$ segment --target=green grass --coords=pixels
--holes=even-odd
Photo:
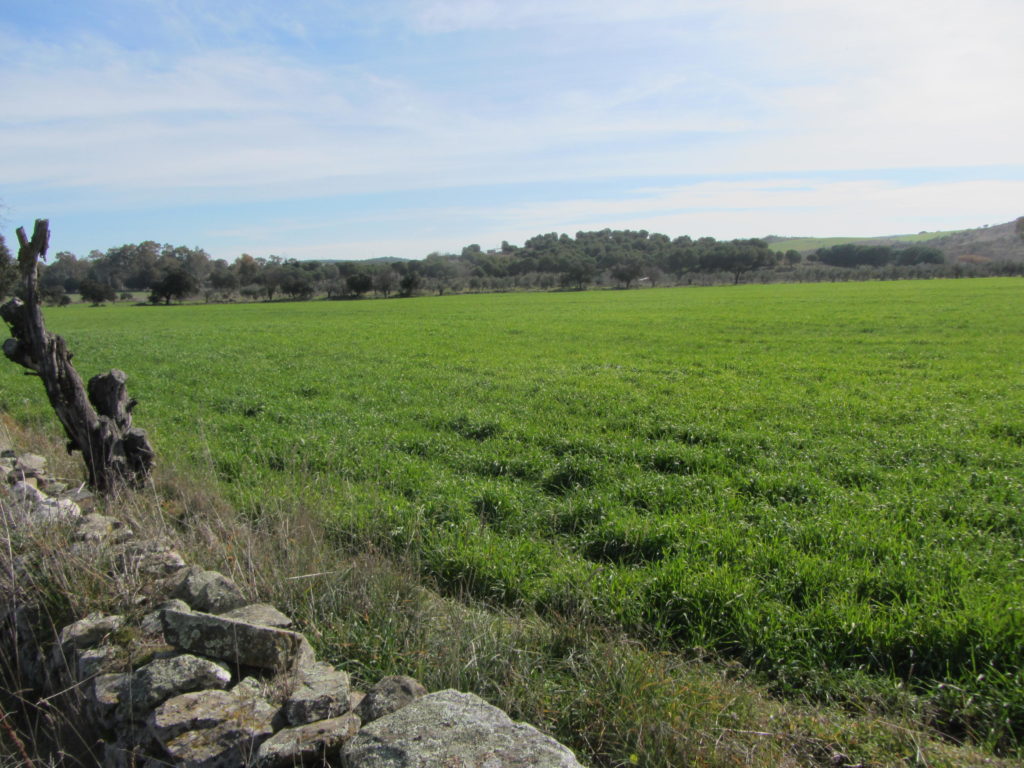
[[[744,663],[784,694],[848,700],[867,692],[881,701],[898,684],[924,697],[935,726],[1003,752],[1019,747],[1024,719],[1024,363],[1024,282],[1006,279],[441,297],[417,300],[232,306],[61,308],[47,313],[52,327],[67,337],[84,376],[115,366],[128,370],[130,392],[142,402],[135,414],[167,461],[213,467],[233,501],[253,516],[281,496],[329,516],[339,540],[399,551],[450,593],[554,617],[603,622],[624,629],[655,648],[704,649]],[[0,370],[4,407],[24,420],[48,419],[39,384],[8,365]]]
[[[790,250],[805,252],[852,243],[876,244],[885,245],[896,243],[914,243],[925,242],[954,234],[964,230],[952,230],[948,231],[922,232],[916,234],[896,235],[866,238],[862,237],[803,237],[785,238],[769,243],[771,249],[777,252],[784,252]]]

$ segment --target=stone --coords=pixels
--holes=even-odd
[[[177,599],[171,599],[161,604],[154,610],[144,615],[140,622],[140,628],[145,636],[163,638],[163,633],[162,612],[165,610],[174,610],[184,612],[191,612],[190,608],[184,601]]]
[[[349,709],[354,712],[356,711],[360,704],[364,699],[366,695],[364,692],[354,690],[349,693]]]
[[[95,499],[94,494],[82,485],[71,491],[60,494],[61,498],[65,498],[75,503],[83,510],[90,510],[94,508],[95,504]]]
[[[174,576],[175,586],[170,596],[184,600],[194,610],[207,613],[220,614],[243,606],[248,603],[238,587],[233,581],[219,572],[206,570],[193,566]]]
[[[448,690],[422,696],[401,709],[364,726],[343,748],[345,768],[433,768],[437,766],[496,768],[582,768],[571,750],[528,724],[513,722],[507,714],[472,694]]]
[[[47,497],[33,485],[28,483],[23,480],[18,480],[12,483],[9,493],[13,501],[31,506],[42,502]]]
[[[197,612],[189,613],[173,610],[163,610],[162,615],[164,637],[169,644],[179,649],[223,660],[231,664],[280,671],[294,669],[305,656],[308,643],[302,634],[288,630],[261,626],[210,614]]]
[[[231,691],[204,691],[186,694],[168,700],[151,715],[148,724],[151,731],[173,760],[175,765],[197,768],[226,768],[253,764],[257,750],[262,742],[273,734],[272,722],[277,710],[259,695],[257,687],[243,681]]]
[[[37,454],[29,453],[23,453],[17,457],[14,468],[16,472],[22,473],[27,477],[39,477],[45,475],[47,461],[44,457]]]
[[[352,712],[341,716],[280,730],[260,746],[255,765],[259,768],[290,768],[294,766],[334,764],[341,747],[359,731],[360,721]]]
[[[98,644],[110,635],[120,629],[124,624],[124,617],[119,615],[106,615],[98,613],[91,613],[84,618],[66,626],[61,631],[59,637],[59,647],[66,652],[75,649],[87,648]]]
[[[425,687],[412,677],[398,675],[384,677],[366,693],[359,703],[355,711],[363,723],[369,723],[398,710],[427,693]]]
[[[350,678],[348,674],[342,670],[335,669],[332,665],[321,662],[302,667],[298,670],[293,678],[293,688],[283,704],[284,715],[289,725],[296,726],[319,720],[334,718],[347,712],[349,708]]]
[[[288,628],[295,624],[292,620],[272,605],[264,603],[254,603],[219,614],[226,618],[234,619],[257,625],[282,628]]]
[[[120,571],[156,578],[162,578],[178,574],[186,565],[184,559],[167,544],[162,541],[130,542],[119,552],[117,559],[117,566]],[[176,580],[172,579],[163,585],[163,591],[168,592],[175,590],[179,585]]]
[[[95,513],[90,513],[81,517],[76,524],[76,529],[73,537],[74,541],[120,543],[134,536],[132,530],[121,521],[115,518]]]
[[[147,721],[147,725],[155,738],[164,746],[185,732],[211,728],[233,719],[245,722],[271,722],[278,711],[260,696],[257,689],[250,685],[240,684],[230,691],[216,689],[187,693],[171,698],[155,710]]]
[[[120,710],[133,719],[139,719],[146,716],[150,710],[168,699],[183,693],[211,688],[226,688],[231,681],[231,673],[225,667],[210,660],[187,654],[157,659],[141,667],[131,674],[121,694]]]
[[[88,701],[92,708],[95,721],[105,728],[112,728],[115,720],[115,714],[121,699],[121,695],[130,678],[130,674],[112,673],[114,674],[102,674],[97,676],[88,692]]]
[[[77,668],[77,681],[86,681],[107,670],[117,655],[116,649],[111,646],[100,646],[82,650],[78,653]]]
[[[36,504],[33,509],[33,515],[38,519],[46,521],[58,521],[73,518],[78,518],[81,514],[81,510],[75,502],[62,498],[45,498]]]

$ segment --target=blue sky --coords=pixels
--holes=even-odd
[[[3,0],[0,16],[0,147],[0,231],[12,242],[14,227],[50,217],[55,249],[79,253],[147,239],[206,248],[214,257],[232,260],[241,253],[306,258],[420,257],[477,242],[487,249],[549,231],[625,228],[724,238],[768,235],[879,235],[995,224],[1024,214],[1024,99],[1018,98],[1024,65],[1024,4],[1018,0],[617,0],[421,0],[249,2],[186,0]]]

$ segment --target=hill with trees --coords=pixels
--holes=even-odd
[[[850,242],[839,238],[823,240],[814,250],[780,249],[781,244],[800,242],[776,238],[720,240],[710,237],[676,237],[639,230],[579,231],[574,236],[555,232],[535,235],[519,247],[504,240],[499,248],[486,250],[476,243],[463,247],[459,253],[432,253],[419,260],[377,259],[366,261],[301,261],[271,255],[265,258],[243,253],[234,260],[212,259],[204,249],[147,241],[91,252],[83,258],[63,250],[43,269],[39,285],[43,299],[52,304],[67,303],[73,293],[94,304],[134,297],[136,292],[147,292],[151,304],[167,304],[197,297],[203,301],[340,299],[364,297],[372,292],[381,297],[520,290],[582,290],[593,287],[630,289],[643,286],[737,284],[744,281],[794,282],[951,277],[1024,274],[1024,217],[1013,222],[932,237],[880,238]],[[13,284],[14,260],[0,238],[0,293]]]

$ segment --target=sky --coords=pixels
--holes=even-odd
[[[15,227],[50,218],[53,250],[80,254],[144,240],[201,248],[230,262],[242,253],[303,259],[421,258],[431,252],[458,252],[466,245],[521,244],[536,233],[639,228],[675,237],[868,236],[971,227],[1005,222],[1024,214],[1024,103],[1019,86],[1024,64],[1022,0],[443,0],[0,0],[0,231],[11,244]]]

